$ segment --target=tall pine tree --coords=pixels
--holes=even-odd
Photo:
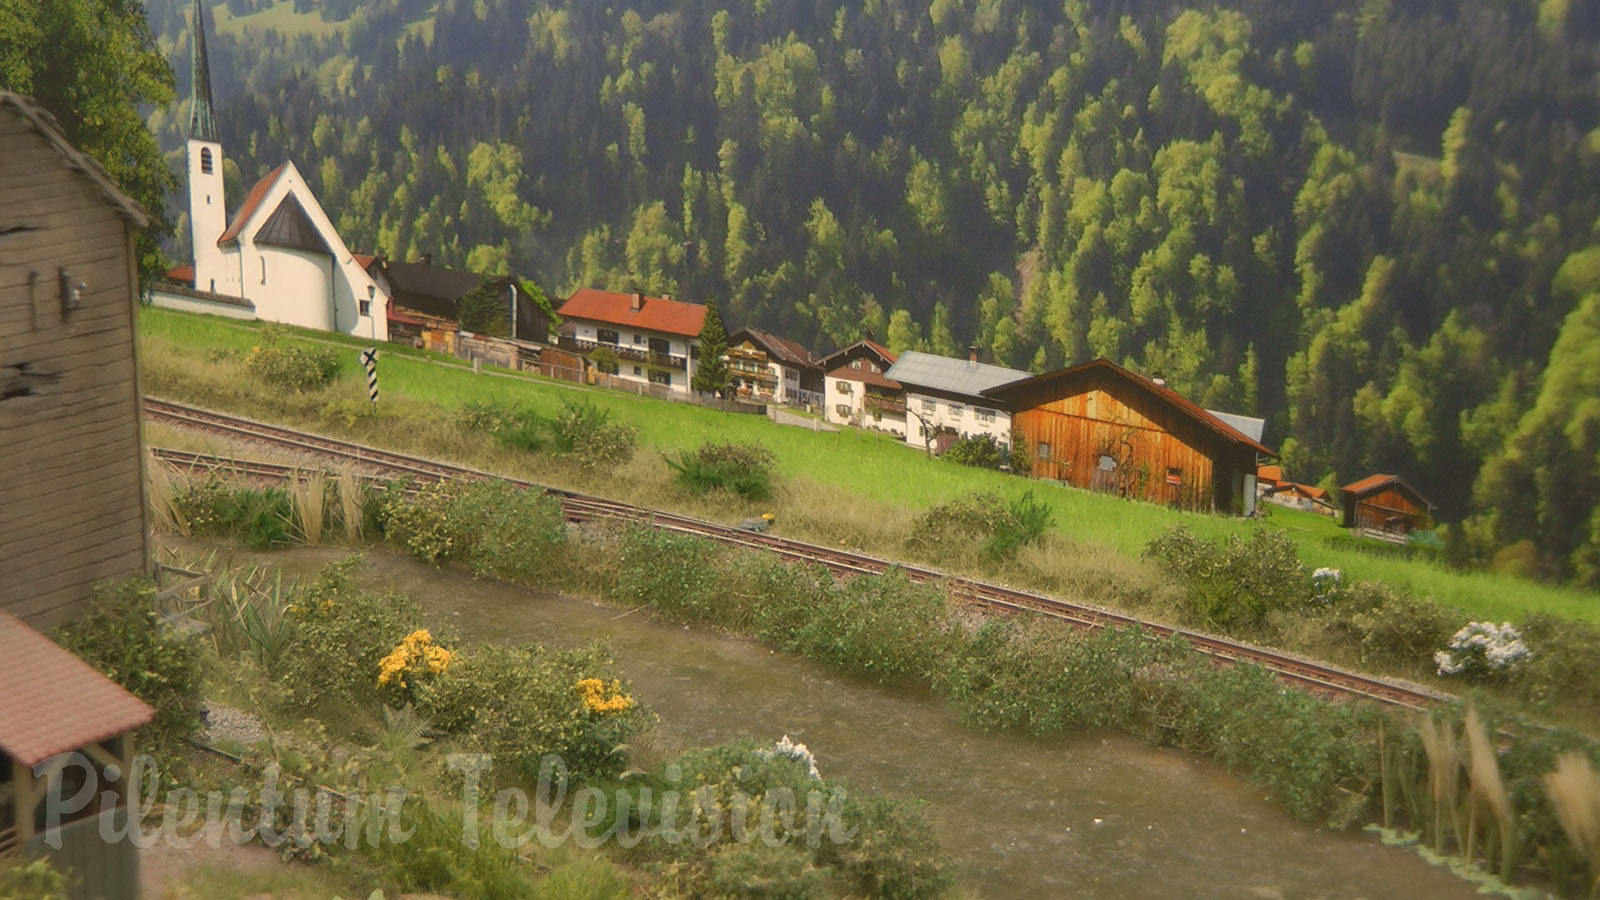
[[[725,393],[728,385],[729,375],[724,355],[727,350],[727,335],[718,306],[715,302],[708,302],[702,330],[699,336],[699,356],[692,382],[693,390],[705,392]]]

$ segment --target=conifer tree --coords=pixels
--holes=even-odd
[[[696,391],[723,393],[727,390],[729,378],[726,362],[723,357],[727,350],[727,337],[718,306],[715,302],[709,302],[699,338],[699,357],[691,384]]]

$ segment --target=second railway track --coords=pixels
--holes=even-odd
[[[920,566],[887,561],[863,554],[738,529],[732,526],[623,503],[442,462],[374,448],[347,441],[154,398],[144,398],[144,413],[154,421],[263,444],[347,465],[359,465],[382,473],[371,478],[407,476],[424,482],[454,478],[499,479],[524,488],[542,490],[560,499],[567,520],[577,522],[612,520],[644,523],[660,529],[700,536],[722,543],[770,552],[787,559],[821,565],[840,574],[879,574],[897,566],[915,581],[944,581],[957,598],[994,610],[1042,615],[1082,628],[1137,627],[1157,637],[1178,636],[1222,664],[1253,663],[1269,670],[1284,682],[1319,693],[1354,696],[1394,706],[1422,710],[1454,698],[1420,686],[1371,677],[1280,652],[1216,636],[1143,620],[1115,611],[956,576]],[[223,469],[259,479],[286,479],[300,466],[231,460],[211,455],[155,448],[155,457],[179,468]]]

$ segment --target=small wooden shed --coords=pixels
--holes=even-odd
[[[63,621],[86,603],[95,582],[149,573],[149,563],[135,320],[139,287],[134,240],[150,219],[95,162],[69,144],[50,114],[19,95],[0,92],[0,437],[0,565],[0,607],[41,628]]]
[[[8,672],[0,681],[0,860],[25,853],[45,856],[76,880],[70,896],[87,900],[133,900],[138,897],[138,846],[133,840],[117,839],[129,833],[129,773],[134,771],[133,731],[152,720],[150,707],[15,617],[0,612],[0,656]]]
[[[1342,487],[1343,510],[1342,525],[1366,536],[1402,542],[1410,532],[1432,528],[1434,504],[1398,476],[1387,474],[1375,474]]]
[[[1257,467],[1277,454],[1229,422],[1195,404],[1161,383],[1102,358],[1083,364],[996,387],[982,392],[1011,411],[1012,431],[1030,457],[1033,477],[1062,481],[1078,487],[1185,508],[1245,512],[1253,510]]]

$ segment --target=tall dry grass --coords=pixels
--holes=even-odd
[[[1600,895],[1600,778],[1587,757],[1577,752],[1566,752],[1557,757],[1555,770],[1544,776],[1544,785],[1554,807],[1558,821],[1568,840],[1582,857],[1587,866],[1587,874],[1584,883],[1590,898]]]
[[[1501,775],[1497,756],[1475,705],[1469,705],[1465,719],[1465,733],[1470,792],[1468,807],[1468,827],[1462,855],[1469,860],[1475,859],[1477,813],[1480,808],[1488,810],[1491,815],[1485,833],[1485,857],[1491,864],[1495,862],[1490,850],[1491,846],[1498,850],[1498,866],[1490,866],[1504,878],[1509,878],[1514,864],[1518,843],[1510,797]]]
[[[314,545],[322,543],[327,522],[328,500],[328,478],[322,471],[314,471],[303,475],[298,473],[289,479],[287,487],[291,505],[293,524],[302,542]]]
[[[1434,852],[1440,855],[1445,853],[1446,839],[1452,831],[1459,836],[1461,832],[1457,799],[1459,795],[1462,766],[1461,750],[1452,726],[1425,713],[1419,719],[1417,728],[1428,762],[1429,786],[1432,803],[1431,834]]]
[[[346,466],[339,472],[335,489],[339,500],[340,520],[347,542],[358,543],[363,536],[365,513],[363,504],[364,486],[352,467]]]
[[[147,501],[158,526],[186,537],[190,535],[190,523],[176,503],[178,489],[173,480],[167,464],[152,454],[146,454]]]

